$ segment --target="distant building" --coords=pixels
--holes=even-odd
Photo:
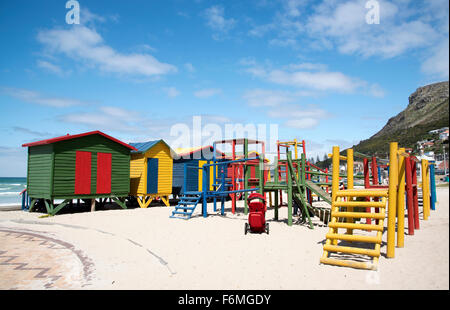
[[[447,170],[448,172],[449,167],[449,163],[447,159],[446,161],[436,162],[436,168],[439,170]]]
[[[431,134],[439,134],[446,131],[448,132],[449,128],[450,127],[443,127],[441,128],[429,131],[428,133]]]
[[[419,149],[422,149],[424,146],[424,144],[429,142],[429,140],[420,140],[422,141],[417,141],[416,143]]]
[[[448,140],[449,136],[449,131],[448,129],[440,133],[439,134],[439,139],[442,140]]]
[[[356,173],[365,171],[364,170],[364,166],[363,162],[359,161],[354,161],[354,172]]]
[[[424,146],[422,147],[430,147],[434,145],[434,141],[428,141],[422,145]]]

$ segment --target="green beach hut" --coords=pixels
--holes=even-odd
[[[130,152],[135,148],[100,131],[94,131],[75,135],[68,135],[21,145],[28,148],[27,183],[27,191],[31,201],[30,212],[38,198],[44,201],[48,214],[54,215],[74,199],[91,199],[91,209],[95,210],[95,199],[110,198],[122,207],[127,208],[123,200],[129,195],[130,185]],[[64,200],[58,206],[54,206],[54,200]]]

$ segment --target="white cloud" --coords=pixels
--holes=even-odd
[[[41,60],[40,59],[37,63],[37,66],[49,72],[62,76],[64,75],[64,71],[58,66],[47,61]]]
[[[185,66],[186,70],[192,73],[196,71],[194,66],[190,63],[187,63],[183,66]]]
[[[291,128],[302,129],[312,128],[318,125],[321,120],[331,117],[331,114],[316,105],[309,104],[309,105],[295,103],[302,97],[311,95],[301,91],[294,92],[257,89],[245,91],[243,97],[249,106],[256,107],[267,115],[270,119],[284,119],[284,126]]]
[[[421,66],[421,70],[425,73],[434,77],[442,79],[449,79],[449,41],[447,37],[444,41],[432,50],[432,55],[425,60]]]
[[[319,124],[319,120],[318,119],[308,118],[304,118],[300,119],[292,119],[288,120],[283,124],[288,127],[298,129],[310,129],[315,127]]]
[[[80,22],[81,24],[85,24],[97,22],[104,23],[106,20],[106,18],[102,16],[96,14],[92,12],[87,8],[83,6],[84,7],[80,8]]]
[[[224,15],[224,8],[219,5],[215,5],[205,10],[204,13],[205,19],[206,17],[207,24],[210,28],[216,32],[212,37],[217,40],[220,39],[223,34],[225,34],[235,26],[236,20],[232,18],[227,19]]]
[[[255,26],[249,31],[249,35],[261,37],[270,33],[272,36],[268,38],[268,44],[294,48],[302,47],[323,50],[331,50],[335,49],[342,54],[370,57],[392,58],[410,52],[418,50],[427,54],[428,48],[438,45],[440,41],[444,39],[448,40],[448,1],[442,0],[418,2],[414,1],[392,0],[393,1],[378,0],[380,9],[380,24],[367,24],[366,15],[369,10],[365,8],[366,0],[328,1],[314,2],[314,6],[307,1],[290,0],[283,2],[282,8],[276,11],[271,22]],[[302,9],[308,5],[308,15],[302,13]],[[423,66],[428,67],[428,63]]]
[[[47,53],[52,54],[63,54],[77,61],[99,67],[102,71],[128,75],[149,76],[161,75],[176,72],[177,68],[170,64],[160,62],[154,57],[149,54],[143,53],[122,54],[106,44],[100,34],[93,29],[83,26],[71,26],[68,30],[60,29],[43,30],[39,32],[37,37],[38,41],[44,45]]]
[[[254,107],[275,107],[285,103],[290,103],[296,101],[298,97],[305,96],[312,96],[313,94],[308,92],[296,91],[298,92],[279,91],[260,89],[251,89],[253,90],[248,90],[244,93],[243,97],[247,102],[248,105]]]
[[[315,127],[323,120],[332,117],[330,113],[322,109],[316,105],[306,105],[290,104],[286,104],[278,107],[274,109],[268,111],[268,117],[287,119],[284,123],[286,127],[298,129],[310,129]]]
[[[268,73],[267,79],[272,82],[279,84],[319,90],[331,90],[341,92],[354,92],[362,83],[357,79],[349,77],[340,72],[308,72],[304,71],[290,72],[279,70],[274,70]]]
[[[314,63],[301,63],[299,64],[290,64],[286,66],[286,69],[293,70],[299,70],[318,71],[326,71],[328,67],[326,64]]]
[[[219,94],[223,91],[220,89],[213,88],[209,89],[205,89],[194,92],[194,96],[195,96],[199,98],[206,98],[211,97],[215,95]]]
[[[17,126],[13,126],[12,129],[13,131],[18,132],[24,133],[29,135],[41,137],[47,137],[52,136],[49,132],[45,132],[37,131],[27,128]]]
[[[362,91],[369,94],[378,96],[382,94],[382,90],[380,86],[375,86],[358,78],[348,76],[340,72],[327,71],[327,66],[322,64],[302,63],[297,65],[293,64],[284,67],[284,69],[267,69],[260,65],[256,64],[245,69],[246,72],[254,76],[262,79],[266,81],[281,85],[291,86],[302,89],[316,91],[332,91],[342,93],[354,93],[358,91]]]
[[[285,8],[285,13],[290,16],[295,17],[297,17],[301,15],[301,13],[300,8],[305,5],[305,2],[307,1],[301,0],[288,0],[283,3]]]
[[[139,125],[142,120],[142,118],[138,112],[116,107],[106,106],[102,106],[93,112],[75,112],[59,116],[59,121],[75,124],[82,125],[92,129],[107,131],[125,132],[136,133],[144,130]]]
[[[166,92],[167,96],[169,96],[171,98],[177,97],[180,93],[175,87],[166,87],[168,88],[164,88],[162,89]]]
[[[5,94],[29,103],[58,108],[62,108],[74,106],[93,104],[89,102],[81,101],[76,99],[68,98],[47,96],[42,94],[38,92],[25,89],[11,88],[5,87],[1,89],[1,93]]]
[[[354,0],[343,2],[324,2],[316,8],[315,12],[307,18],[306,27],[310,38],[324,38],[343,54],[356,54],[364,57],[379,56],[386,58],[392,58],[413,49],[422,48],[432,43],[437,36],[436,30],[429,24],[416,17],[407,16],[402,10],[407,10],[408,4],[404,3],[399,8],[395,3],[379,0],[380,14],[380,24],[367,24],[365,19],[367,12],[365,6],[366,0]],[[420,16],[421,11],[417,10],[415,14]]]

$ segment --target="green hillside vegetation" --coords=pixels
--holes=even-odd
[[[413,151],[417,151],[417,142],[424,140],[434,140],[435,145],[424,150],[426,151],[433,151],[437,154],[442,152],[442,141],[439,140],[439,134],[430,134],[429,131],[445,127],[449,127],[449,103],[448,92],[449,86],[448,81],[428,85],[417,89],[409,98],[409,104],[406,109],[390,119],[382,129],[370,138],[362,141],[352,148],[356,151],[371,156],[376,156],[380,158],[388,158],[390,142],[398,142],[399,146],[412,149]],[[331,164],[331,159],[325,159],[315,164],[323,169]],[[346,150],[342,150],[341,154],[346,156]],[[448,139],[445,143],[448,149]]]
[[[440,143],[435,141],[439,139],[439,134],[429,134],[429,131],[440,128],[449,126],[448,111],[443,118],[437,121],[425,124],[421,124],[405,129],[397,130],[391,133],[381,136],[363,140],[353,148],[358,152],[370,155],[379,155],[389,153],[389,142],[398,142],[401,147],[411,148],[415,150],[417,145],[416,142],[423,140],[434,140],[438,146]]]

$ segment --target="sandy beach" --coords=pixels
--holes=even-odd
[[[225,216],[215,215],[209,206],[209,217],[202,218],[198,207],[194,217],[188,221],[169,218],[174,207],[158,207],[62,214],[52,217],[38,218],[44,214],[19,211],[0,211],[0,289],[149,289],[298,289],[449,289],[449,196],[448,187],[439,187],[437,191],[438,204],[427,221],[420,220],[420,229],[412,236],[408,236],[405,224],[405,248],[396,248],[394,259],[387,259],[385,242],[381,249],[382,254],[377,271],[360,270],[319,264],[328,227],[315,220],[315,227],[312,231],[306,225],[294,224],[291,228],[286,224],[287,208],[280,208],[280,221],[273,221],[273,210],[268,210],[266,217],[270,223],[270,234],[244,234],[244,224],[248,218],[241,212],[233,216],[229,210]],[[44,274],[53,274],[53,277],[35,276],[37,269],[32,270],[32,263],[47,262],[48,266],[41,266]],[[20,261],[21,254],[29,270],[15,270],[11,256]],[[386,242],[386,231],[382,239]]]

